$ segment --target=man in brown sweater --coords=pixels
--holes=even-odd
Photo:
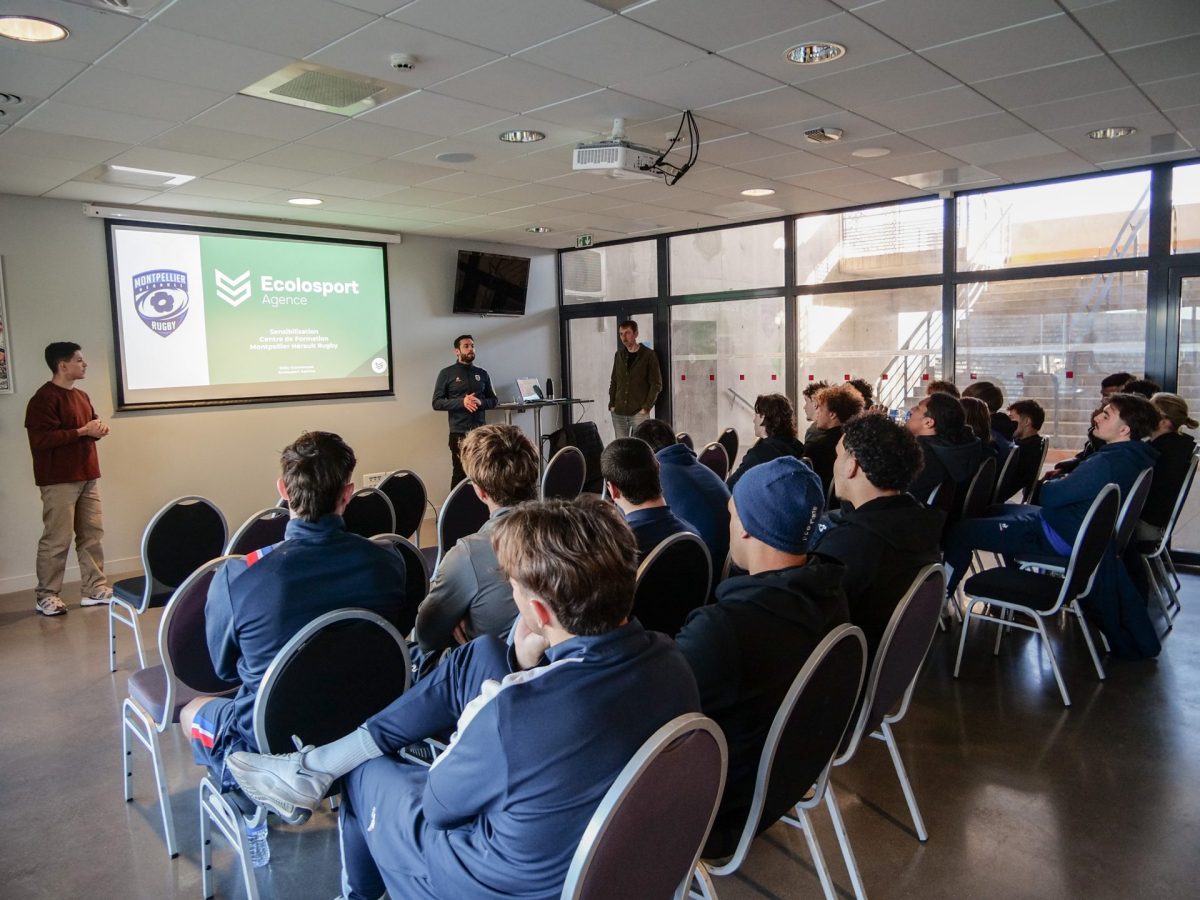
[[[43,615],[54,616],[67,612],[60,595],[67,556],[73,534],[81,575],[81,606],[105,605],[113,597],[103,572],[103,531],[100,498],[97,483],[100,476],[96,442],[109,433],[109,427],[100,421],[86,393],[74,386],[86,376],[87,366],[78,343],[58,342],[46,346],[45,359],[54,376],[35,393],[27,405],[25,423],[31,448],[35,479],[42,496],[44,530],[38,545],[36,568],[36,610]]]

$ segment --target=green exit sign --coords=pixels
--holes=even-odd
[[[575,243],[575,248],[584,248],[591,247],[593,243],[593,235],[589,234],[581,234],[576,236]]]

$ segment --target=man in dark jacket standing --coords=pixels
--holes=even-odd
[[[834,484],[842,506],[828,517],[830,526],[817,536],[814,549],[839,561],[846,566],[845,586],[851,622],[863,629],[868,645],[868,663],[872,662],[894,610],[921,568],[941,561],[940,539],[945,515],[918,502],[904,490],[922,466],[922,455],[915,438],[901,425],[880,414],[864,413],[844,424],[834,467]]]
[[[705,858],[731,855],[749,812],[759,758],[771,723],[793,680],[824,635],[849,618],[842,583],[845,568],[835,560],[807,555],[824,502],[824,491],[815,473],[794,457],[782,457],[751,469],[739,480],[729,504],[731,553],[734,563],[750,574],[724,580],[716,590],[716,602],[693,611],[675,640],[697,677],[702,711],[721,726],[729,746],[728,776],[718,815],[704,852]]]
[[[638,324],[631,319],[620,323],[618,330],[621,346],[615,354],[610,380],[608,408],[611,414],[616,438],[628,437],[633,427],[647,418],[662,388],[661,373],[657,356],[653,350],[638,342]]]
[[[440,371],[434,388],[432,406],[434,410],[449,412],[449,447],[452,459],[451,490],[466,477],[461,463],[460,445],[467,432],[486,423],[484,410],[495,408],[499,401],[486,371],[474,365],[475,345],[472,335],[466,334],[456,337],[453,345],[457,362]]]

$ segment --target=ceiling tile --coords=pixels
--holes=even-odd
[[[753,131],[803,120],[837,111],[839,107],[790,86],[782,86],[758,94],[700,108],[705,117],[742,130]]]
[[[864,117],[881,123],[893,129],[905,131],[1000,112],[999,107],[968,86],[958,86],[881,103],[857,105],[854,110]]]
[[[994,163],[989,166],[989,170],[1011,182],[1035,181],[1097,171],[1095,166],[1073,153],[1062,151],[1044,156]]]
[[[640,122],[661,120],[669,116],[678,116],[677,112],[666,106],[612,90],[604,90],[536,110],[537,118],[597,134],[610,134],[614,118],[624,118],[628,127]]]
[[[449,210],[481,214],[499,213],[520,208],[531,204],[512,200],[505,200],[497,199],[493,196],[485,196],[483,197],[469,197],[459,198],[450,202],[440,204],[439,208]]]
[[[900,157],[887,157],[857,161],[856,166],[864,170],[887,178],[891,178],[942,169],[955,168],[961,165],[960,161],[946,154],[931,151],[925,153],[908,155]],[[839,195],[844,195],[839,191]]]
[[[1129,86],[1129,79],[1110,61],[1102,56],[1057,65],[979,82],[974,87],[999,105],[1010,109],[1077,97]]]
[[[969,83],[1011,74],[1056,63],[1097,56],[1102,52],[1085,32],[1065,15],[1055,16],[965,39],[922,51],[921,55],[962,81]]]
[[[745,162],[737,164],[739,170],[769,178],[779,178],[805,174],[833,168],[835,164],[825,157],[799,150],[779,156]]]
[[[1182,77],[1142,84],[1141,88],[1160,109],[1165,110],[1194,104],[1200,95],[1200,73]]]
[[[1197,59],[1200,55],[1200,35],[1192,35],[1115,53],[1111,57],[1135,82],[1154,81],[1185,76],[1194,72]]]
[[[107,52],[143,24],[138,19],[113,12],[106,12],[78,4],[52,0],[0,0],[0,15],[25,15],[34,14],[55,21],[68,29],[70,36],[67,40],[37,45],[24,45],[6,40],[3,55],[23,56],[25,49],[51,58],[67,59],[90,63]]]
[[[242,162],[219,171],[217,180],[242,183],[275,189],[296,187],[312,180],[312,173],[266,166]]]
[[[804,90],[839,105],[851,107],[925,93],[956,85],[952,78],[915,54],[908,55],[807,81],[803,84]]]
[[[23,118],[22,122],[26,127],[67,135],[74,135],[117,142],[122,141],[143,142],[173,127],[175,123],[163,120],[77,106],[51,100],[43,103],[35,110]]]
[[[837,194],[844,202],[841,206],[852,206],[883,203],[917,197],[929,196],[927,192],[889,179],[880,181],[877,185],[849,185],[838,189]]]
[[[1192,0],[1116,0],[1080,10],[1075,14],[1080,23],[1109,52],[1172,39],[1180,36],[1200,33],[1200,5]]]
[[[0,192],[28,195],[39,195],[75,178],[88,168],[87,164],[76,161],[43,157],[28,156],[10,151],[0,142]]]
[[[381,182],[393,185],[410,185],[433,179],[445,174],[443,169],[404,160],[384,159],[353,169],[348,173],[349,177],[366,181]]]
[[[433,90],[437,93],[517,113],[525,112],[587,94],[602,89],[599,85],[584,81],[517,59],[505,58],[480,67],[470,72],[439,83]]]
[[[735,165],[743,162],[791,153],[794,148],[785,144],[757,135],[747,133],[713,141],[705,142],[700,145],[700,158],[706,162],[721,165]]]
[[[680,138],[673,153],[686,155],[686,150],[689,143],[688,129],[683,122],[682,113],[638,125],[627,126],[626,133],[629,140],[656,149],[666,149],[678,132]],[[699,133],[700,142],[709,141],[744,133],[744,129],[732,127],[697,115],[693,117]]]
[[[381,198],[379,202],[392,203],[412,208],[439,206],[451,203],[457,200],[468,199],[465,195],[422,187],[416,188],[409,187],[388,194]]]
[[[31,106],[37,100],[47,98],[87,68],[87,64],[79,61],[56,58],[31,52],[22,52],[23,48],[13,49],[5,48],[6,52],[0,54],[0,83],[5,91],[20,95]]]
[[[1130,87],[1051,103],[1018,108],[1013,113],[1037,128],[1044,130],[1065,127],[1115,117],[1138,115],[1154,112],[1154,108],[1137,88]]]
[[[934,149],[950,146],[966,144],[1009,137],[1029,133],[1031,127],[1009,113],[997,113],[990,115],[977,117],[909,131],[908,136]]]
[[[174,128],[151,141],[147,142],[148,146],[202,154],[214,157],[244,160],[280,146],[281,142],[262,137],[185,124]]]
[[[739,0],[735,4],[722,0],[656,0],[654,2],[638,5],[623,14],[628,17],[688,42],[712,51],[743,44],[840,13],[841,9],[826,0]]]
[[[303,139],[298,143],[346,152],[363,153],[380,157],[389,157],[437,141],[438,136],[353,119],[338,123]]]
[[[487,196],[504,201],[509,201],[523,205],[545,203],[550,201],[567,199],[578,196],[580,192],[541,183],[507,189],[492,193]]]
[[[618,90],[681,110],[697,108],[704,105],[758,93],[780,86],[778,82],[746,68],[715,56],[707,56],[670,69],[616,84]]]
[[[74,161],[93,165],[107,160],[128,149],[130,144],[122,142],[99,140],[75,136],[66,141],[62,135],[23,127],[13,127],[0,134],[0,151],[40,158],[49,158]]]
[[[253,159],[256,164],[274,166],[322,174],[339,174],[374,161],[375,158],[367,155],[327,149],[300,143],[291,143],[262,154]]]
[[[505,54],[511,54],[608,17],[609,12],[583,0],[416,0],[391,13],[390,18],[434,32],[447,35]]]
[[[356,117],[371,124],[408,128],[441,137],[459,134],[508,117],[509,112],[424,91],[417,91]]]
[[[946,154],[975,165],[991,169],[991,164],[1028,158],[1052,155],[1062,151],[1062,147],[1049,138],[1041,134],[1031,133],[1029,134],[946,148]]]
[[[783,126],[760,130],[762,135],[773,140],[806,150],[813,149],[814,145],[805,137],[805,132],[820,127],[838,128],[844,132],[847,140],[862,140],[891,134],[892,130],[885,126],[849,112],[839,111]]]
[[[173,3],[155,17],[156,24],[267,51],[289,57],[301,58],[348,34],[375,19],[373,15],[325,0],[287,0],[285,12],[273,3],[256,3],[243,0],[204,0],[200,3]]]
[[[303,179],[301,185],[304,189],[344,197],[368,200],[376,200],[396,190],[396,184],[365,180],[343,176],[330,176],[317,179]]]
[[[49,198],[75,200],[91,202],[132,204],[154,197],[158,192],[141,190],[104,184],[71,181],[58,186],[42,195]]]
[[[286,142],[305,137],[342,121],[341,117],[332,114],[256,98],[238,95],[229,98],[217,106],[190,120],[190,124],[268,138]]]
[[[1060,9],[1053,0],[1004,0],[1000,2],[975,2],[965,3],[961,0],[883,0],[883,2],[853,4],[854,14],[912,49],[923,49],[1058,13]]]
[[[239,200],[237,199],[254,200],[274,192],[275,188],[267,186],[254,186],[250,184],[204,178],[200,178],[171,189],[170,194],[178,194],[216,199]]]
[[[521,52],[518,56],[525,60],[606,86],[671,68],[704,56],[704,51],[683,42],[619,16],[613,16]]]
[[[879,176],[851,167],[841,167],[823,172],[780,179],[785,183],[809,190],[836,193],[839,188],[854,184],[872,184],[885,180]]]
[[[95,65],[88,71],[86,77],[78,78],[58,92],[53,99],[71,104],[182,122],[222,102],[228,96],[223,92],[183,85],[176,85]]]
[[[1118,122],[1106,117],[1093,122],[1045,132],[1048,136],[1065,148],[1094,163],[1111,162],[1117,160],[1138,158],[1160,152],[1170,152],[1176,148],[1171,139],[1175,131],[1174,126],[1161,114],[1156,112],[1146,115],[1121,118]],[[1096,128],[1119,124],[1133,126],[1138,130],[1135,134],[1115,140],[1093,140],[1087,136],[1087,132]],[[1162,147],[1164,138],[1167,143]]]
[[[388,19],[381,19],[307,57],[309,61],[416,88],[422,88],[466,72],[499,58],[494,52]],[[393,68],[390,62],[391,55],[397,51],[415,55],[418,61],[413,69],[401,71]]]
[[[612,197],[605,194],[577,194],[558,200],[553,200],[539,204],[550,211],[599,212],[624,204],[622,198]],[[598,180],[594,175],[592,181]]]
[[[855,151],[867,148],[882,148],[890,150],[892,158],[926,152],[930,149],[925,145],[905,135],[898,133],[887,133],[857,140],[844,139],[835,143],[823,144],[809,144],[807,149],[813,154],[823,158],[831,163],[842,165],[859,165],[863,160],[853,155]]]
[[[1188,130],[1200,127],[1200,105],[1194,105],[1170,110],[1166,115],[1175,127],[1181,131]],[[1200,99],[1199,95],[1196,99]]]
[[[521,182],[511,179],[506,179],[470,172],[456,172],[422,183],[426,187],[437,190],[443,190],[464,195],[479,195],[506,188],[519,186]]]

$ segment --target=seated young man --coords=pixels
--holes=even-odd
[[[871,664],[895,608],[922,567],[941,562],[940,540],[945,515],[920,503],[905,491],[922,464],[922,454],[913,435],[902,425],[881,414],[869,413],[853,417],[843,428],[834,469],[835,486],[842,507],[829,516],[830,527],[820,532],[813,549],[846,565],[844,587],[848,600],[850,621],[864,630]]]
[[[721,725],[729,748],[728,775],[720,809],[704,853],[709,859],[731,855],[749,813],[759,759],[770,725],[789,687],[813,650],[832,628],[848,621],[847,602],[842,587],[844,566],[830,559],[807,555],[824,502],[824,490],[814,472],[794,457],[782,457],[749,470],[737,484],[729,505],[732,562],[749,574],[728,578],[716,587],[716,602],[694,610],[675,639],[697,678],[702,711]]]
[[[797,428],[794,410],[787,397],[777,393],[758,395],[754,405],[753,428],[757,441],[746,451],[738,468],[727,478],[726,483],[731,491],[746,471],[753,467],[782,456],[801,458],[805,455],[805,447],[797,438]]]
[[[1045,474],[1044,480],[1051,480],[1071,472],[1085,459],[1095,452],[1103,445],[1103,441],[1096,437],[1093,426],[1089,426],[1084,445],[1080,452],[1074,457],[1057,462],[1049,472]],[[1100,383],[1101,408],[1108,398],[1116,394],[1125,392],[1125,386],[1136,379],[1129,372],[1118,372],[1106,376]]]
[[[461,539],[445,553],[427,595],[418,608],[413,637],[423,655],[432,655],[485,634],[501,637],[507,635],[517,615],[510,584],[499,572],[490,538],[496,526],[519,503],[536,498],[538,487],[538,461],[533,445],[518,427],[503,423],[477,427],[466,434],[460,447],[461,463],[476,494],[489,509],[489,518],[477,533]]]
[[[345,775],[340,816],[344,895],[352,900],[376,900],[386,888],[390,897],[409,899],[482,897],[557,899],[580,837],[603,795],[642,743],[668,720],[700,708],[694,679],[673,641],[629,621],[634,589],[636,546],[617,509],[587,494],[571,504],[558,500],[523,504],[497,524],[492,537],[500,567],[511,583],[520,615],[513,648],[487,635],[454,650],[445,663],[357,730],[334,743],[282,756],[238,754],[229,762],[243,790],[255,800],[294,822],[316,806],[335,778]],[[456,729],[447,749],[430,769],[402,762],[394,755],[412,742]]]
[[[677,441],[670,425],[658,419],[648,419],[635,427],[631,436],[644,441],[651,447],[660,466],[660,479],[664,498],[676,515],[693,526],[708,548],[715,573],[721,573],[729,548],[729,527],[727,507],[730,493],[723,480],[710,469],[699,462],[695,453]]]
[[[802,390],[803,409],[807,423],[808,421],[803,441],[807,442],[818,436],[821,430],[816,424],[816,396],[820,391],[830,386],[826,380],[808,382]]]
[[[1013,494],[1038,480],[1041,474],[1039,470],[1043,457],[1040,430],[1045,420],[1045,410],[1036,400],[1024,399],[1007,406],[1008,417],[1013,424],[1013,438],[1018,450],[1018,456],[1006,483],[1001,486],[997,496],[1002,501],[1009,499]]]
[[[842,425],[864,409],[863,399],[856,389],[847,384],[826,388],[816,395],[816,423],[821,429],[820,434],[805,443],[805,454],[811,460],[812,468],[820,478],[824,489],[827,493],[833,478],[833,464],[836,457],[836,447],[842,433]]]
[[[226,563],[213,575],[206,604],[207,641],[216,672],[227,681],[242,683],[234,699],[198,697],[181,710],[180,725],[191,738],[195,762],[217,771],[225,788],[233,785],[224,764],[229,754],[238,750],[255,750],[253,707],[258,686],[275,655],[303,626],[324,613],[345,608],[365,608],[393,621],[399,613],[405,596],[405,564],[398,554],[345,531],[342,514],[354,491],[355,454],[337,434],[307,431],[282,451],[278,491],[288,502],[291,513],[283,541]]]
[[[660,542],[677,533],[688,532],[698,534],[695,528],[675,515],[663,497],[659,476],[659,465],[647,442],[634,438],[619,438],[606,447],[601,456],[601,469],[611,497],[624,516],[626,523],[632,531],[638,546],[639,560],[644,559]]]
[[[961,489],[973,478],[984,458],[984,450],[980,441],[966,424],[964,408],[958,398],[941,391],[930,393],[917,404],[908,420],[907,427],[916,436],[923,453],[924,465],[907,489],[919,501],[924,503],[936,487],[950,480]]]

